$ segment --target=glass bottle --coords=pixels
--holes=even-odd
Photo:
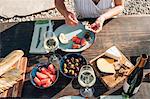
[[[143,70],[148,58],[149,57],[145,54],[142,54],[141,57],[140,56],[137,60],[137,63],[134,68],[130,75],[128,77],[125,81],[123,87],[123,95],[125,99],[126,97],[126,99],[130,97],[136,93],[137,93],[141,85],[143,77]]]

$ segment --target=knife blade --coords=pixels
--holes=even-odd
[[[37,49],[40,43],[40,39],[41,33],[42,28],[40,26],[39,31],[38,35],[39,33],[38,38],[37,44],[36,47]]]

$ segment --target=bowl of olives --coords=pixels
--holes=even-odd
[[[65,76],[69,78],[76,78],[78,76],[80,69],[83,65],[87,65],[87,61],[86,60],[81,54],[77,54],[73,53],[74,54],[68,54],[63,57],[62,58],[60,61],[60,72]]]

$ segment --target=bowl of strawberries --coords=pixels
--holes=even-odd
[[[33,85],[38,88],[43,89],[53,86],[57,80],[59,75],[59,70],[58,72],[56,68],[53,64],[49,63],[50,64],[46,63],[40,63],[36,65],[32,70],[30,74],[30,80]]]

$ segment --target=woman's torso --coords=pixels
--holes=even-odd
[[[108,9],[113,7],[113,2],[112,1],[114,0],[101,0],[96,4],[91,0],[74,0],[75,4],[75,7],[77,15],[79,18],[96,18],[100,16],[102,14],[108,10]]]

